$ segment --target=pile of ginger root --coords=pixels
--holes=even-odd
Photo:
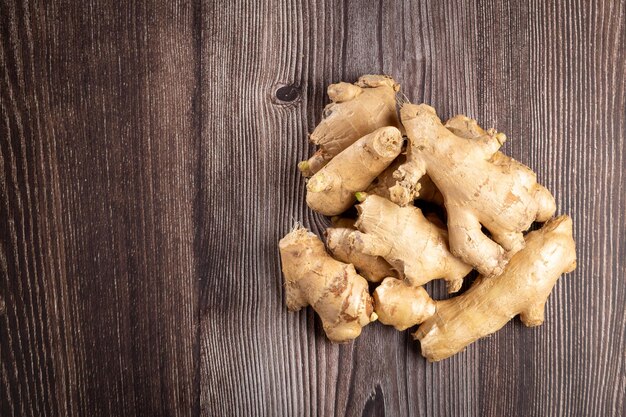
[[[555,217],[556,205],[552,194],[537,182],[535,172],[499,151],[507,136],[493,129],[485,130],[473,119],[459,114],[442,123],[433,107],[397,99],[399,84],[387,75],[364,75],[354,84],[342,82],[328,86],[329,105],[324,109],[322,120],[309,137],[318,148],[313,156],[297,166],[306,179],[306,203],[313,210],[332,218],[332,226],[325,231],[325,245],[319,237],[298,225],[279,242],[287,308],[295,311],[310,305],[319,316],[327,337],[333,342],[348,342],[359,336],[364,326],[376,320],[401,331],[419,325],[413,336],[420,341],[422,354],[430,361],[439,361],[464,350],[469,344],[498,330],[518,314],[526,327],[543,324],[546,301],[560,276],[575,269],[576,257],[571,218],[566,215]],[[444,279],[449,293],[457,293],[473,269],[480,274],[465,293],[443,300],[433,300],[423,286],[432,280]],[[415,204],[416,200],[424,200],[441,207],[443,216],[426,215]],[[534,222],[544,223],[539,229],[527,232]],[[356,219],[346,215],[356,206]]]

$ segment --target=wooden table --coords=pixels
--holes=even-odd
[[[0,1],[0,416],[213,416],[347,415],[352,416],[626,416],[626,2],[510,1],[215,1],[126,2],[117,0],[53,1]],[[304,183],[295,166],[312,151],[305,138],[321,116],[327,84],[340,80],[354,81],[362,73],[388,73],[397,78],[407,99],[434,104],[443,118],[462,112],[509,135],[503,151],[533,168],[556,196],[559,212],[574,216],[579,268],[559,281],[548,303],[544,326],[528,330],[516,319],[497,334],[438,364],[427,364],[409,335],[378,324],[370,325],[355,343],[338,346],[327,342],[311,309],[291,314],[284,306],[277,242],[297,220],[319,233],[330,221],[305,207]],[[441,297],[440,284],[428,288]]]

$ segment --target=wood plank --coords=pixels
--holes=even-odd
[[[192,415],[199,410],[197,384],[197,288],[193,225],[199,131],[196,110],[198,61],[193,5],[180,0],[163,5],[126,4],[115,1],[70,2],[9,2],[0,3],[0,95],[2,104],[0,113],[1,267],[0,294],[4,306],[0,314],[1,416],[85,415]]]
[[[201,322],[202,356],[201,400],[203,416],[219,409],[224,414],[269,415],[589,415],[625,414],[624,315],[625,289],[620,280],[624,273],[624,156],[625,52],[624,2],[546,4],[534,1],[526,5],[512,2],[346,2],[263,2],[205,3],[203,54],[203,80],[230,80],[213,84],[203,94],[203,109],[213,117],[203,119],[203,139],[208,157],[202,174],[209,185],[202,199],[211,212],[202,233],[208,235],[205,245],[212,267],[203,283]],[[362,73],[386,72],[400,79],[408,99],[432,103],[444,118],[461,112],[506,132],[510,139],[503,150],[536,170],[541,181],[555,191],[560,212],[574,215],[580,268],[559,282],[547,309],[547,323],[539,329],[525,329],[517,320],[492,337],[473,345],[464,353],[439,364],[426,364],[411,338],[375,323],[354,344],[336,346],[326,341],[312,312],[290,313],[284,308],[277,243],[297,219],[319,233],[329,221],[309,211],[304,204],[303,182],[294,166],[312,150],[303,140],[321,116],[325,86],[340,79],[353,80]],[[279,85],[298,85],[302,96],[290,103],[277,102],[273,93]],[[438,296],[444,296],[440,285],[429,288]]]
[[[626,188],[624,152],[626,148],[626,2],[622,1],[571,2],[451,1],[394,2],[265,0],[146,2],[138,5],[102,0],[47,3],[7,1],[0,3],[0,415],[346,415],[350,416],[465,415],[471,416],[626,415],[626,285]],[[560,212],[574,215],[580,268],[559,282],[548,304],[546,324],[529,330],[516,321],[443,363],[427,364],[409,335],[375,323],[354,344],[330,345],[311,309],[291,314],[284,306],[277,242],[298,220],[319,234],[330,223],[304,205],[304,183],[295,165],[313,150],[304,140],[320,118],[327,84],[372,72],[386,72],[399,79],[409,100],[431,102],[444,118],[463,112],[508,134],[504,151],[532,167],[556,196]],[[427,286],[435,297],[445,297],[442,285]]]

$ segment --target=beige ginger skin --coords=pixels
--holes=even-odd
[[[478,339],[497,331],[515,316],[519,314],[522,322],[527,326],[537,326],[543,323],[546,302],[553,288],[561,274],[573,271],[576,267],[575,244],[572,235],[572,219],[565,215],[548,221],[541,229],[527,234],[525,247],[513,256],[500,276],[494,277],[479,277],[467,292],[451,299],[435,302],[435,313],[422,324],[414,334],[415,338],[420,340],[422,353],[429,361],[437,361],[450,357]]]
[[[355,271],[353,265],[340,262],[332,258],[326,251],[322,242],[317,236],[303,228],[297,227],[278,242],[285,281],[286,304],[290,310],[297,311],[304,307],[311,305],[321,319],[325,333],[330,340],[336,342],[346,342],[352,340],[360,335],[362,327],[376,319],[367,281]]]
[[[382,127],[389,126],[400,127],[396,109],[396,93],[400,87],[391,77],[383,75],[364,75],[354,84],[342,82],[330,85],[327,91],[332,102],[324,108],[324,117],[309,137],[311,142],[319,146],[318,150],[308,161],[304,161],[299,164],[299,168],[305,176],[311,176],[317,172],[333,158],[360,138]]]
[[[392,326],[398,330],[402,331],[421,323],[428,318],[435,314],[436,308],[436,302],[431,299],[429,295],[423,287],[411,285],[408,281],[396,279],[391,277],[385,279],[375,290],[373,295],[374,301],[375,311],[381,323]]]
[[[406,158],[405,155],[401,154],[394,160],[392,164],[383,171],[368,187],[365,191],[368,194],[373,194],[378,195],[387,199],[391,199],[389,191],[396,183],[396,180],[393,175],[398,168],[406,162]],[[416,187],[419,192],[418,198],[438,205],[443,207],[443,197],[430,178],[426,174],[420,178]]]
[[[446,232],[426,219],[417,207],[401,207],[379,196],[359,193],[361,203],[357,207],[359,217],[355,225],[359,230],[349,234],[347,238],[351,251],[373,257],[383,257],[398,273],[401,279],[389,276],[378,286],[374,293],[376,315],[382,323],[393,326],[400,331],[421,322],[433,313],[434,304],[421,285],[434,279],[446,279],[450,293],[458,291],[463,283],[463,278],[471,271],[471,267],[452,255],[448,250]]]
[[[351,244],[350,239],[350,235],[354,232],[354,228],[335,227],[326,229],[326,246],[334,258],[343,262],[353,264],[357,271],[370,282],[377,283],[388,277],[395,277],[397,274],[389,263],[379,256],[374,256],[359,252]]]
[[[413,336],[421,341],[422,353],[429,361],[439,361],[462,351],[471,343],[497,331],[518,314],[526,327],[543,324],[546,301],[560,276],[575,269],[576,259],[571,220],[567,215],[552,219],[556,209],[555,200],[549,191],[537,182],[536,174],[529,168],[499,151],[507,136],[493,129],[485,130],[473,119],[458,114],[443,124],[432,107],[395,100],[400,86],[390,77],[382,75],[364,75],[354,84],[342,82],[327,87],[331,102],[324,110],[323,119],[309,137],[318,148],[313,157],[297,165],[307,180],[306,203],[315,211],[332,217],[333,226],[325,232],[326,248],[317,236],[298,226],[279,242],[287,307],[296,311],[310,305],[320,317],[326,335],[333,342],[348,342],[359,336],[364,326],[376,319],[401,331],[420,324]],[[450,293],[459,291],[466,276],[474,267],[481,274],[466,293],[446,300],[434,301],[422,286],[433,279],[444,279]],[[445,208],[447,225],[438,218],[426,218],[413,203],[415,199],[426,200]],[[534,221],[546,222],[542,229],[525,234]],[[356,200],[358,219],[340,218],[340,213],[350,217]],[[378,284],[370,297],[368,281]]]
[[[448,228],[450,249],[454,254],[486,276],[500,275],[510,257],[524,246],[523,232],[529,228],[533,221],[547,221],[555,212],[555,202],[548,190],[536,182],[536,176],[530,169],[497,151],[506,138],[503,134],[489,131],[482,135],[467,134],[470,138],[457,135],[442,124],[433,108],[425,104],[417,105],[407,103],[401,107],[401,118],[410,141],[406,162],[393,174],[398,181],[390,190],[390,199],[401,205],[410,204],[419,192],[417,186],[419,179],[427,173],[443,196],[448,216]],[[483,225],[491,232],[492,238],[487,237],[480,229]],[[453,120],[453,125],[464,120]]]
[[[394,127],[382,127],[361,138],[340,153],[308,180],[306,202],[311,209],[328,216],[333,216],[344,212],[355,203],[355,192],[365,190],[378,175],[388,167],[400,153],[403,141],[400,131]]]
[[[506,138],[503,132],[496,132],[494,128],[486,131],[479,126],[476,120],[463,115],[457,115],[445,122],[445,127],[456,135],[468,139],[480,139],[489,136],[499,136],[502,143]],[[495,164],[506,170],[506,173],[515,176],[517,182],[526,183],[531,186],[528,180],[534,178],[528,175],[529,168],[517,161],[499,151],[492,156],[491,161]],[[549,191],[539,184],[536,184],[537,190],[535,194],[535,199],[544,199],[538,203],[540,207],[546,207],[546,212],[552,212],[553,215],[556,209],[554,199]],[[420,195],[422,191],[420,188]]]
[[[361,203],[357,207],[359,217],[355,224],[359,231],[351,233],[350,239],[355,250],[369,255],[382,257],[412,286],[420,286],[434,279],[446,279],[450,292],[456,292],[461,287],[464,277],[471,271],[471,267],[452,255],[448,248],[446,232],[426,219],[419,208],[413,206],[401,207],[388,200],[378,196],[359,193]]]

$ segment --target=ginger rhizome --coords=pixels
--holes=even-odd
[[[350,233],[346,238],[352,251],[372,257],[383,258],[398,272],[399,279],[388,275],[374,292],[375,310],[381,322],[402,330],[419,323],[428,316],[432,309],[432,302],[421,285],[434,279],[443,279],[447,281],[449,292],[457,292],[463,283],[463,278],[471,271],[471,267],[452,255],[448,250],[446,231],[426,219],[418,207],[400,207],[390,201],[379,196],[359,193],[361,203],[357,207],[359,216],[355,226],[360,230]]]
[[[449,293],[459,291],[464,278],[472,268],[451,254],[448,247],[446,231],[426,219],[419,208],[413,206],[401,207],[379,196],[359,193],[360,204],[356,206],[359,215],[355,226],[359,229],[350,235],[352,247],[359,252],[372,256],[379,256],[385,259],[410,286],[419,286],[435,279],[443,279],[447,281]]]
[[[533,221],[546,221],[554,214],[555,204],[552,195],[542,186],[536,183],[536,174],[526,167],[497,151],[507,137],[492,130],[469,137],[459,136],[442,124],[433,108],[425,104],[417,105],[407,103],[400,108],[401,119],[410,142],[406,162],[394,173],[397,183],[390,190],[390,199],[401,205],[409,205],[419,193],[418,181],[425,173],[429,176],[443,196],[448,218],[447,222],[450,248],[453,254],[474,267],[483,275],[492,276],[502,272],[510,256],[524,246],[523,232],[529,228]],[[489,230],[491,237],[486,236],[482,230],[482,226]]]
[[[406,157],[402,154],[397,157],[392,164],[388,167],[377,177],[372,182],[365,191],[369,194],[377,195],[391,200],[389,190],[396,184],[396,180],[393,175],[398,168],[406,162]],[[420,178],[416,187],[419,192],[418,199],[426,201],[442,206],[444,206],[443,197],[430,178],[426,174]]]
[[[572,219],[568,216],[561,216],[547,222],[541,229],[527,234],[525,240],[526,246],[513,256],[500,276],[494,277],[479,277],[467,292],[451,299],[435,302],[435,312],[419,328],[413,336],[421,341],[422,354],[430,361],[438,361],[463,350],[466,346],[480,338],[496,332],[515,316],[519,314],[522,322],[527,326],[537,326],[543,323],[546,302],[554,286],[561,275],[574,270],[576,266],[575,244],[572,235]]]
[[[553,215],[556,210],[555,200],[550,192],[544,187],[536,182],[536,175],[527,167],[521,163],[507,156],[498,150],[492,157],[491,161],[505,170],[507,174],[516,177],[515,182],[526,184],[530,188],[534,188],[534,200],[537,202],[539,209],[536,220],[541,222],[545,221]],[[445,124],[446,128],[458,136],[468,139],[478,139],[487,136],[499,136],[502,143],[507,139],[504,133],[497,132],[493,128],[486,131],[481,128],[475,120],[463,115],[457,115],[450,119]],[[509,250],[505,245],[504,250]]]
[[[420,286],[411,285],[408,281],[396,279],[391,277],[385,279],[375,290],[373,295],[374,299],[374,308],[380,322],[387,325],[391,325],[398,330],[402,331],[421,323],[435,313],[436,309],[436,302],[432,300],[424,288]]]
[[[332,102],[324,108],[323,119],[310,135],[311,142],[319,146],[318,150],[308,161],[304,161],[299,164],[299,168],[305,176],[310,176],[316,173],[334,157],[362,137],[382,127],[391,126],[400,127],[396,109],[396,93],[400,87],[392,78],[384,75],[364,75],[354,84],[342,82],[330,85],[327,91]]]
[[[367,188],[377,176],[386,169],[400,153],[403,141],[400,131],[394,127],[382,127],[361,138],[341,152],[309,179],[307,183],[307,192],[306,201],[309,207],[318,212],[330,216],[341,214],[353,205],[355,201],[355,192],[361,191]]]
[[[376,319],[367,281],[356,273],[353,265],[340,262],[332,258],[326,251],[324,245],[317,236],[303,228],[297,227],[279,241],[279,246],[285,283],[286,303],[288,308],[294,312],[310,304],[321,319],[325,333],[330,340],[336,342],[344,342],[352,340],[360,335],[362,327]]]
[[[370,282],[377,283],[388,277],[395,277],[397,274],[389,263],[383,258],[379,256],[374,256],[358,251],[351,243],[350,237],[354,229],[350,228],[328,228],[326,231],[326,244],[333,257],[338,260],[347,263],[353,264],[357,271]]]
[[[298,310],[310,304],[320,317],[327,336],[332,341],[343,342],[355,339],[364,326],[376,319],[401,331],[420,324],[413,336],[421,342],[423,355],[430,361],[438,361],[461,351],[469,344],[498,330],[518,314],[525,325],[534,326],[543,322],[545,304],[560,274],[575,269],[576,259],[571,220],[567,215],[551,219],[557,209],[551,192],[538,183],[534,171],[499,151],[507,136],[493,129],[484,130],[475,120],[459,114],[442,123],[433,108],[425,104],[415,105],[401,99],[399,116],[396,107],[396,94],[400,87],[390,76],[366,74],[353,84],[342,82],[327,87],[331,102],[324,110],[323,119],[310,135],[311,142],[318,145],[317,153],[297,166],[306,179],[306,203],[315,212],[332,217],[332,226],[325,231],[326,247],[318,237],[299,227],[289,233],[279,243],[285,282],[286,303],[289,309]],[[422,286],[432,280],[445,279],[449,293],[459,292],[466,276],[474,268],[481,274],[466,292],[446,300],[434,301]],[[435,204],[417,204],[437,212],[425,215],[414,204],[416,198]],[[547,223],[539,230],[523,235],[535,221]]]

